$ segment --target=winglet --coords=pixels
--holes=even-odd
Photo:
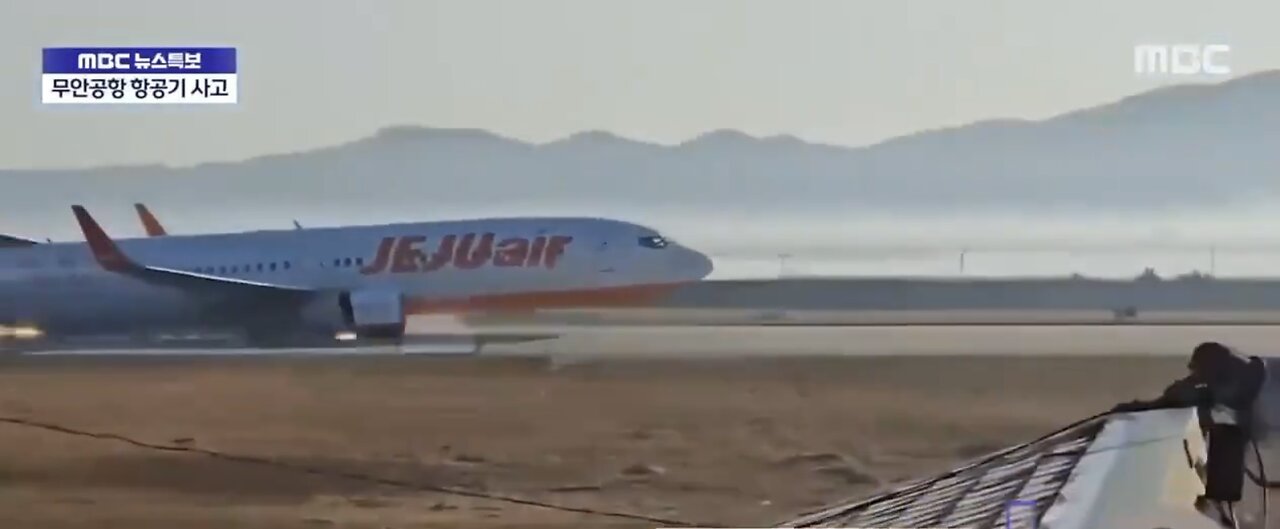
[[[85,208],[79,205],[73,205],[72,208],[78,222],[94,257],[103,268],[109,271],[120,272],[137,267],[134,263],[120,251],[117,246]]]
[[[143,203],[135,203],[134,206],[148,236],[153,237],[163,236],[168,235],[166,231],[156,218]]]

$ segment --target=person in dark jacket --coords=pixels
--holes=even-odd
[[[1197,407],[1211,409],[1222,406],[1230,409],[1243,419],[1247,419],[1264,380],[1265,370],[1262,359],[1255,357],[1242,357],[1218,342],[1205,342],[1196,346],[1187,367],[1190,373],[1186,376],[1171,383],[1158,398],[1147,400],[1136,400],[1119,404],[1113,408],[1112,412],[1128,412],[1170,408]]]
[[[1207,440],[1207,460],[1204,498],[1224,502],[1239,502],[1243,497],[1244,476],[1246,472],[1245,455],[1247,443],[1256,437],[1254,418],[1254,405],[1266,381],[1267,371],[1264,361],[1256,356],[1242,357],[1218,342],[1204,342],[1196,347],[1187,366],[1190,374],[1173,382],[1156,399],[1131,401],[1114,406],[1112,412],[1129,412],[1170,408],[1197,407],[1200,426]]]

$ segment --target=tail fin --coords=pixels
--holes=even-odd
[[[122,252],[89,213],[81,205],[73,205],[72,209],[85,237],[92,254],[101,266],[108,271],[119,272],[139,267]]]
[[[135,208],[140,220],[143,225],[146,232],[149,237],[157,237],[167,235],[166,231],[156,218],[143,203],[136,203]]]

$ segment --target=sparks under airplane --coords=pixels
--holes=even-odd
[[[171,235],[113,241],[83,207],[72,206],[85,238],[85,243],[39,243],[23,239],[0,248],[0,325],[34,326],[50,337],[83,334],[209,329],[244,332],[255,343],[267,344],[299,337],[319,338],[346,332],[369,338],[400,338],[405,332],[407,314],[644,304],[680,285],[704,279],[713,268],[708,256],[667,240],[653,229],[622,221],[594,218],[500,218],[202,235]]]

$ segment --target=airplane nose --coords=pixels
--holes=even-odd
[[[705,254],[699,252],[695,252],[698,258],[698,271],[700,277],[704,278],[710,275],[714,269],[714,264],[710,257]]]
[[[711,259],[706,255],[698,251],[687,248],[681,248],[682,259],[681,259],[681,269],[686,271],[696,279],[702,279],[708,276],[714,270],[714,265]]]

